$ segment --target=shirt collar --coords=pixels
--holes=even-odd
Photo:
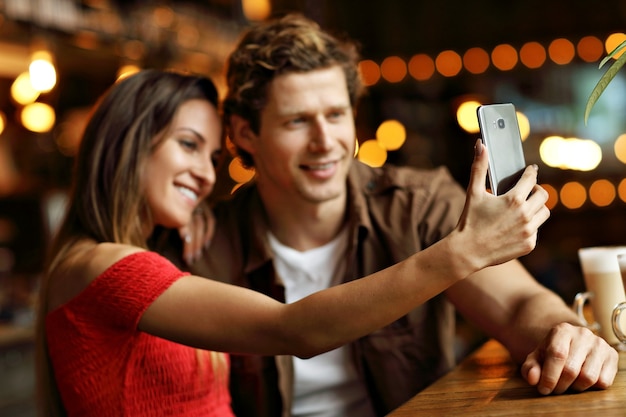
[[[356,245],[358,241],[366,238],[372,231],[372,223],[369,215],[367,199],[383,190],[387,186],[376,171],[357,160],[354,160],[349,171],[347,181],[347,194],[348,226],[352,232],[352,245]],[[247,201],[250,227],[244,229],[244,239],[250,244],[244,268],[246,274],[252,273],[273,260],[273,254],[267,236],[269,226],[266,212],[261,200],[256,184],[252,183],[237,192],[247,193]]]

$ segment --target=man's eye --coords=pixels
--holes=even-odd
[[[296,118],[294,118],[288,121],[287,124],[290,125],[295,125],[302,124],[305,120],[304,118],[300,117]]]
[[[336,112],[331,112],[328,116],[329,119],[337,119],[341,118],[344,114],[344,112],[338,111],[334,111]]]

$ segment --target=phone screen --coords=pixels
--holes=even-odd
[[[477,113],[482,139],[487,148],[489,159],[489,184],[492,192],[496,195],[504,194],[514,186],[521,176],[526,166],[515,108],[512,103],[504,103],[500,104],[491,104],[479,106]]]

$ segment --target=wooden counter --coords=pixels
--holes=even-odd
[[[619,370],[613,385],[607,390],[597,390],[559,395],[542,396],[521,377],[518,366],[513,363],[504,347],[494,340],[490,340],[450,372],[390,414],[389,417],[444,416],[541,416],[593,417],[626,416],[626,352],[620,352]]]

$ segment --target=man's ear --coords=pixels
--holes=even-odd
[[[231,141],[240,148],[253,155],[254,153],[256,135],[251,129],[249,121],[237,115],[231,115],[229,123],[230,127],[229,133]]]

